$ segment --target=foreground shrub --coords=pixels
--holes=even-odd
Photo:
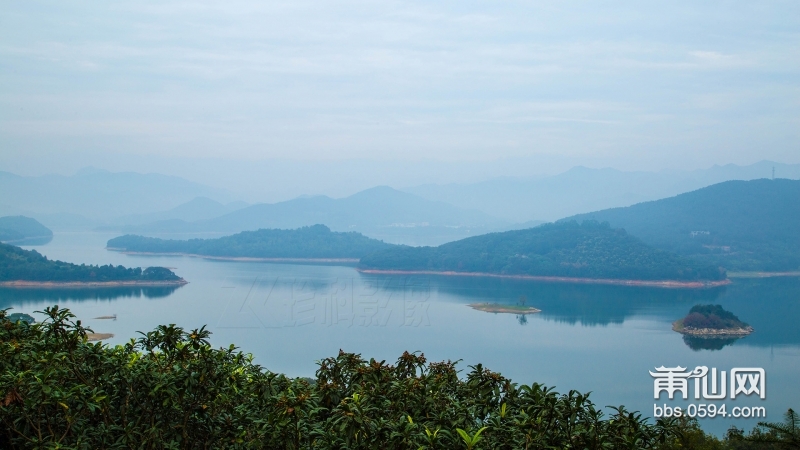
[[[612,409],[607,417],[583,394],[573,391],[563,395],[539,384],[521,386],[477,364],[462,378],[453,362],[428,363],[423,355],[405,353],[392,365],[346,353],[320,361],[315,380],[291,378],[264,370],[234,347],[213,350],[208,342],[209,332],[203,328],[187,332],[175,325],[161,326],[138,339],[116,347],[87,342],[87,332],[68,310],[56,307],[45,309],[46,320],[38,324],[7,320],[5,311],[0,311],[0,448],[65,448],[76,449],[123,448],[160,449],[229,448],[282,449],[427,449],[480,448],[491,449],[550,448],[685,448],[685,430],[702,434],[695,422],[659,421],[653,424],[621,407]]]

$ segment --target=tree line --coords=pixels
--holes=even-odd
[[[12,245],[0,243],[0,281],[16,281],[67,282],[98,282],[121,281],[172,281],[181,279],[175,273],[168,269],[162,267],[138,268],[127,268],[123,266],[103,265],[79,265],[61,261],[51,260],[34,250],[25,250]]]
[[[717,266],[696,263],[672,253],[650,247],[621,229],[613,229],[606,223],[587,221],[580,223],[574,221],[547,224],[529,229],[487,234],[449,243],[436,247],[395,247],[368,255],[361,259],[361,268],[393,270],[420,270],[494,273],[498,274],[649,280],[720,280],[726,277],[725,270]]]

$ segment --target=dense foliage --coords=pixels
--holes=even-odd
[[[5,310],[0,315],[0,448],[47,448],[80,449],[111,448],[172,449],[219,448],[296,449],[451,449],[455,448],[516,449],[526,448],[637,449],[722,448],[719,440],[702,432],[693,420],[662,420],[652,423],[620,406],[606,415],[584,395],[574,391],[561,395],[539,384],[521,386],[477,364],[462,379],[454,362],[428,363],[423,355],[404,353],[393,366],[346,352],[320,361],[315,380],[291,378],[264,370],[234,347],[215,350],[208,344],[209,332],[203,328],[187,332],[174,325],[162,326],[127,344],[113,347],[86,342],[86,331],[67,309],[47,308],[45,321],[34,324],[8,321]],[[794,437],[787,424],[765,424],[776,428],[759,432],[757,437],[784,443]],[[746,435],[734,429],[724,448],[791,448],[759,446],[748,441],[754,434]]]
[[[8,315],[7,314],[7,319],[12,322],[21,321],[23,321],[29,324],[35,323],[35,319],[31,316],[29,314],[21,313],[12,313]]]
[[[435,247],[396,247],[361,258],[360,267],[370,269],[421,270],[495,273],[499,274],[654,280],[717,280],[726,278],[725,272],[715,267],[692,266],[687,260],[664,251],[653,249],[620,229],[612,229],[608,225],[588,221],[581,224],[570,222],[542,225],[535,228],[496,233],[473,237]]]
[[[749,181],[729,181],[666,199],[642,203],[624,208],[616,208],[575,216],[564,220],[588,220],[607,221],[614,227],[623,228],[650,245],[734,270],[767,270],[779,271],[800,269],[800,181],[784,179]]]
[[[744,328],[749,325],[741,321],[738,317],[729,311],[723,309],[721,305],[697,305],[692,307],[688,315],[684,318],[682,323],[686,327],[719,329]]]
[[[49,237],[53,235],[52,231],[34,219],[22,216],[6,216],[0,218],[0,241],[6,242],[9,241],[19,241],[30,238]]]
[[[88,265],[80,265],[48,259],[34,250],[25,250],[18,247],[6,244],[0,244],[0,281],[31,281],[54,282],[95,282],[118,281],[176,281],[181,279],[170,270],[162,267],[151,267],[146,269],[107,265],[102,266]]]
[[[333,232],[325,225],[315,225],[292,230],[268,229],[242,232],[234,235],[212,239],[169,240],[131,235],[127,235],[108,240],[107,248],[127,251],[155,253],[180,253],[224,257],[283,258],[352,258],[356,259],[373,252],[392,247],[392,245],[365,236],[356,232]]]

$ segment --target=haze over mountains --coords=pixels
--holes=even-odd
[[[479,211],[462,209],[442,202],[432,201],[384,186],[366,190],[342,199],[334,199],[324,196],[303,197],[272,204],[256,204],[212,219],[195,221],[175,220],[161,221],[139,226],[120,227],[120,231],[146,233],[181,232],[218,232],[233,233],[264,228],[277,229],[291,229],[318,224],[323,224],[335,231],[359,231],[372,237],[389,241],[404,241],[410,239],[420,243],[439,243],[489,231],[508,224]]]
[[[210,197],[223,202],[236,200],[234,194],[177,177],[152,173],[144,174],[129,172],[114,173],[92,168],[85,168],[71,176],[57,175],[47,175],[31,177],[20,176],[6,172],[0,172],[0,192],[8,193],[0,199],[0,215],[23,215],[36,218],[51,228],[89,227],[108,222],[120,216],[151,213],[170,209],[200,196]]]
[[[197,197],[187,202],[165,211],[142,214],[135,214],[122,216],[113,220],[117,226],[104,227],[112,229],[122,226],[126,226],[148,224],[155,222],[174,221],[197,221],[210,219],[224,215],[248,206],[247,202],[239,201],[231,202],[227,204],[221,203],[207,197]]]
[[[576,167],[556,176],[536,178],[499,178],[471,184],[422,185],[402,189],[428,199],[442,201],[464,208],[476,209],[512,222],[522,222],[530,220],[552,221],[576,214],[614,207],[628,206],[640,202],[661,199],[729,180],[749,180],[761,178],[770,178],[774,166],[776,178],[800,179],[800,164],[784,164],[767,161],[745,166],[731,164],[692,171],[628,172],[608,168],[600,169]]]
[[[34,219],[22,216],[5,216],[0,218],[0,242],[11,243],[18,245],[37,243],[45,243],[49,241],[53,235],[52,231]]]
[[[0,215],[23,215],[34,218],[56,231],[68,229],[95,229],[152,235],[168,233],[231,233],[262,228],[288,228],[324,224],[335,231],[359,231],[370,237],[413,245],[434,245],[488,232],[524,228],[572,215],[668,197],[730,179],[770,178],[773,167],[778,178],[800,178],[800,166],[763,161],[749,166],[728,165],[693,171],[635,172],[577,167],[559,175],[536,178],[498,178],[470,184],[424,185],[398,190],[383,186],[365,190],[343,198],[310,195],[275,203],[246,204],[237,194],[175,177],[157,174],[115,173],[89,168],[70,176],[56,175],[24,177],[0,171],[0,191],[11,193],[0,198]]]
[[[612,227],[623,228],[649,245],[735,270],[800,271],[800,180],[776,179],[759,179],[748,181],[728,181],[665,199],[641,203],[628,207],[614,208],[573,216],[562,220],[579,222],[590,220],[609,223]]]

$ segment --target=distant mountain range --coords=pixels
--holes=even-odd
[[[629,207],[608,209],[569,217],[563,220],[608,222],[612,227],[624,228],[631,234],[656,247],[735,270],[800,271],[800,181],[784,179],[760,179],[748,181],[728,181],[673,197],[634,205]]]
[[[521,276],[647,281],[716,282],[725,279],[727,270],[784,271],[800,270],[800,180],[761,179],[748,181],[728,181],[670,198],[573,216],[557,222],[520,230],[486,233],[435,246],[414,247],[385,244],[358,233],[333,232],[323,224],[291,230],[260,229],[217,239],[179,241],[129,235],[109,240],[108,248],[134,252],[187,253],[218,257],[282,258],[360,258],[359,268],[368,271],[444,272]],[[372,226],[378,230],[393,219],[422,213],[436,225],[447,225],[448,218],[459,217],[467,229],[478,220],[492,219],[481,214],[427,201],[387,188],[375,188],[341,200],[324,197],[303,198],[276,204],[250,206],[215,219],[181,224],[206,231],[221,230],[225,227],[292,228],[291,221],[315,220],[337,223],[344,229],[351,220]]]
[[[358,231],[371,237],[389,242],[408,242],[410,236],[421,244],[440,243],[494,230],[510,224],[479,211],[462,209],[443,202],[433,201],[383,186],[366,190],[342,199],[334,199],[324,196],[303,197],[279,203],[252,205],[212,219],[192,221],[178,220],[163,220],[147,224],[118,227],[120,231],[129,233],[210,232],[236,232],[261,229],[291,229],[318,224],[323,224],[335,231]]]
[[[195,221],[206,220],[218,217],[249,206],[246,202],[240,201],[224,204],[206,197],[197,197],[168,210],[145,214],[127,215],[119,217],[112,221],[117,225],[110,225],[98,228],[103,229],[116,230],[156,222],[181,221]]]
[[[49,175],[31,177],[15,175],[7,172],[0,172],[0,192],[9,193],[0,198],[0,215],[23,215],[36,218],[49,226],[57,228],[84,227],[105,223],[122,216],[168,210],[198,197],[208,197],[225,203],[236,200],[235,195],[220,189],[212,188],[177,177],[155,174],[143,174],[130,172],[114,173],[102,170],[87,168],[71,176]]]
[[[573,215],[606,208],[629,206],[640,202],[661,199],[729,180],[747,180],[772,177],[773,167],[778,178],[800,179],[800,163],[794,165],[763,161],[749,166],[740,166],[732,164],[691,171],[629,172],[612,169],[595,169],[576,167],[559,175],[536,178],[499,178],[471,184],[424,185],[401,189],[427,199],[445,202],[463,208],[479,210],[510,222],[524,222],[530,220],[552,221]]]
[[[526,228],[577,214],[668,197],[726,180],[771,177],[773,167],[778,178],[800,178],[800,166],[763,161],[749,166],[725,165],[697,171],[627,172],[611,169],[593,169],[578,167],[556,176],[535,178],[500,178],[472,184],[424,185],[400,191],[387,187],[376,187],[339,199],[322,196],[305,196],[277,203],[248,205],[237,200],[234,194],[179,178],[157,174],[115,173],[89,168],[70,176],[52,175],[26,178],[0,171],[0,191],[13,194],[0,197],[0,215],[22,215],[34,218],[53,230],[92,229],[151,235],[167,233],[232,233],[263,228],[289,229],[323,223],[335,231],[356,231],[387,242],[415,245],[435,245],[489,232]]]

